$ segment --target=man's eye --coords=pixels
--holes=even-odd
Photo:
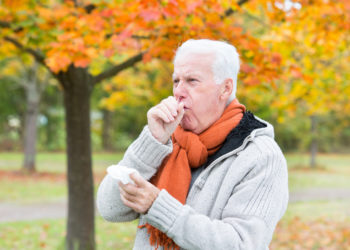
[[[190,82],[197,81],[197,79],[191,78],[189,80]]]

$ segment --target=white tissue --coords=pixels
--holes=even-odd
[[[130,183],[134,184],[133,180],[131,180],[129,175],[132,173],[137,172],[135,173],[139,174],[137,170],[135,169],[129,168],[125,166],[119,165],[112,165],[107,168],[107,173],[113,178],[120,181],[124,184],[126,184]]]

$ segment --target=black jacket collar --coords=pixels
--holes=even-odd
[[[248,112],[245,112],[240,122],[229,134],[225,140],[223,145],[217,152],[212,155],[208,157],[207,163],[204,165],[208,166],[211,163],[216,159],[225,154],[232,151],[241,146],[246,137],[254,130],[260,128],[266,127],[267,125],[257,120],[254,116],[250,111],[246,111]]]

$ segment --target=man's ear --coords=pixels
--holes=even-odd
[[[228,100],[233,90],[233,80],[229,78],[227,79],[221,84],[221,88],[220,90],[221,92],[220,99],[225,100],[225,101]]]

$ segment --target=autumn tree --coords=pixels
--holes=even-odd
[[[23,161],[22,170],[26,172],[34,172],[35,170],[36,142],[37,144],[37,127],[39,112],[39,106],[42,92],[48,84],[49,76],[46,70],[34,60],[27,55],[20,55],[14,51],[15,48],[9,44],[3,44],[0,51],[0,55],[7,56],[6,65],[2,67],[0,72],[3,77],[5,76],[12,79],[19,88],[23,88],[25,95],[25,109],[24,120],[21,125],[23,128],[23,143],[24,159]]]
[[[0,146],[1,150],[16,150],[21,148],[21,144],[17,142],[22,140],[23,134],[23,130],[22,126],[24,119],[25,107],[25,103],[22,101],[25,100],[25,94],[23,89],[19,86],[17,81],[10,76],[14,73],[12,72],[5,72],[5,70],[0,70],[0,136]],[[0,61],[0,69],[8,69],[7,67],[12,60],[10,57],[9,59]]]
[[[69,250],[76,246],[80,249],[94,249],[94,209],[90,129],[90,98],[92,90],[96,85],[141,61],[146,62],[156,57],[166,60],[171,59],[176,48],[181,42],[191,37],[199,38],[203,37],[230,41],[236,45],[244,57],[246,53],[252,55],[246,60],[260,73],[258,77],[250,76],[247,82],[252,84],[257,83],[259,79],[271,78],[276,70],[276,65],[271,64],[272,56],[247,32],[242,32],[240,24],[235,21],[234,15],[246,1],[196,1],[186,0],[158,1],[153,0],[119,1],[65,1],[61,2],[49,1],[20,0],[16,1],[5,0],[0,9],[0,25],[2,29],[1,38],[17,47],[20,51],[31,54],[37,62],[45,66],[58,81],[63,92],[66,123],[68,166],[68,186],[69,194],[66,245]]]
[[[263,4],[259,1],[250,1],[245,6],[245,16],[255,33],[259,35],[261,41],[266,47],[270,48],[272,53],[276,53],[276,60],[280,61],[282,72],[278,80],[268,83],[261,84],[253,88],[245,88],[243,95],[255,95],[253,102],[260,106],[264,103],[277,113],[277,119],[280,124],[292,119],[309,119],[310,132],[303,136],[310,139],[310,166],[316,166],[317,141],[319,136],[317,127],[319,118],[331,112],[340,112],[344,115],[349,113],[350,104],[349,100],[350,90],[349,80],[350,64],[350,2],[345,0],[335,1],[313,0],[289,1],[267,1]],[[256,73],[255,68],[247,68],[252,75]]]
[[[278,6],[283,12],[284,21],[274,25],[264,39],[268,44],[273,40],[272,49],[283,56],[286,64],[293,67],[288,78],[284,77],[277,89],[280,97],[273,102],[274,106],[294,114],[299,111],[310,119],[310,150],[311,154],[310,163],[311,168],[316,166],[316,158],[318,134],[317,130],[318,118],[333,111],[346,113],[350,111],[349,101],[350,88],[349,83],[350,77],[349,73],[350,53],[350,3],[346,1],[302,1],[300,7],[296,9],[291,6],[287,10],[285,6]]]
[[[129,141],[129,138],[135,138],[141,130],[144,125],[147,121],[145,115],[150,108],[158,103],[163,99],[172,94],[172,63],[161,60],[153,60],[146,64],[139,64],[134,67],[124,71],[116,77],[104,82],[102,86],[104,97],[100,99],[100,106],[103,110],[102,133],[102,139],[106,138],[106,124],[105,113],[114,114],[119,116],[115,118],[111,117],[110,124],[114,122],[115,130],[109,130],[110,133],[108,139],[112,138],[113,133],[117,138],[124,138],[123,142],[113,139],[117,142],[113,146],[117,149],[125,148],[125,142]]]

